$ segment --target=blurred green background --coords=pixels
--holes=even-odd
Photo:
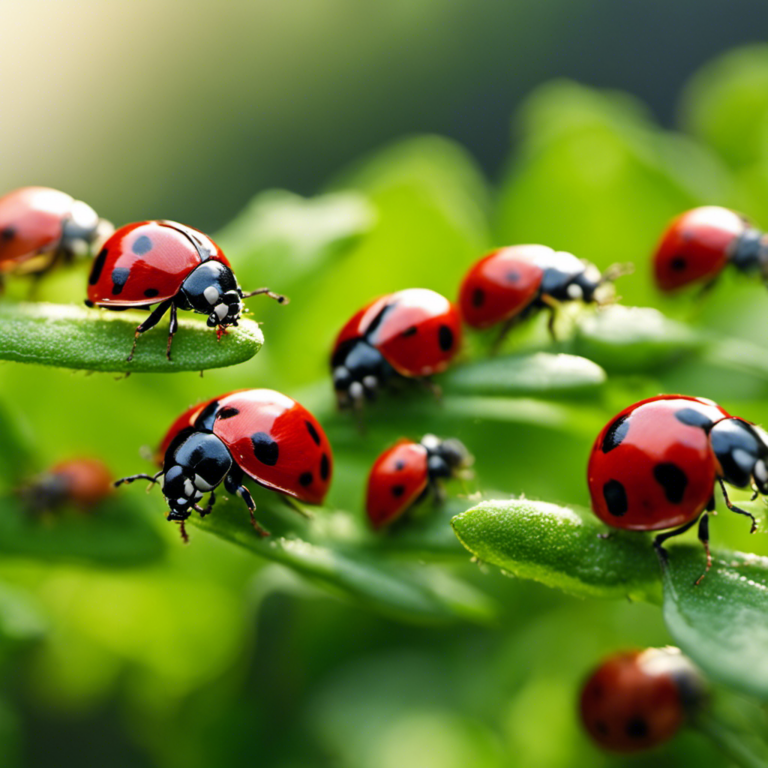
[[[477,481],[452,493],[517,494],[563,503],[588,503],[583,467],[595,433],[614,412],[635,400],[665,390],[712,397],[745,419],[768,423],[766,377],[702,356],[650,359],[631,372],[601,358],[612,379],[597,391],[563,401],[510,401],[506,414],[469,415],[437,408],[372,408],[365,438],[334,412],[326,374],[328,348],[341,323],[370,297],[419,284],[453,296],[468,264],[495,244],[542,241],[605,266],[634,261],[637,272],[618,284],[624,303],[656,307],[703,330],[748,342],[753,357],[767,347],[768,298],[756,282],[728,274],[706,301],[659,299],[647,278],[647,257],[667,219],[689,206],[707,203],[732,205],[768,226],[768,48],[750,44],[768,20],[768,7],[758,2],[610,3],[581,0],[484,4],[433,0],[142,4],[34,1],[2,4],[0,71],[3,86],[1,191],[29,183],[56,186],[88,201],[118,225],[139,218],[174,218],[216,234],[245,289],[267,284],[293,298],[288,308],[252,301],[253,317],[264,322],[265,348],[247,364],[204,374],[138,375],[123,379],[11,364],[0,366],[5,500],[22,477],[71,455],[101,455],[118,475],[148,470],[139,446],[155,444],[174,417],[191,403],[237,387],[270,386],[297,397],[326,424],[337,453],[336,478],[329,502],[359,529],[365,472],[375,456],[396,437],[430,430],[461,437],[476,455]],[[26,527],[11,544],[0,535],[0,766],[227,766],[398,768],[614,766],[628,761],[599,754],[580,731],[574,713],[577,684],[605,651],[670,642],[656,607],[576,599],[478,568],[459,547],[444,566],[407,564],[430,573],[446,571],[496,602],[498,613],[429,623],[347,599],[197,529],[188,548],[163,518],[162,498],[134,486],[102,513],[139,519],[145,528],[90,526],[72,513],[43,523],[46,546]],[[729,765],[702,737],[687,733],[634,766]],[[743,521],[722,514],[711,524],[713,542],[767,554],[765,534],[748,538]],[[40,293],[46,301],[81,302],[86,268],[51,277]],[[546,345],[543,325],[537,321],[510,338],[509,349]],[[56,545],[65,529],[76,544]],[[26,295],[26,285],[16,284],[10,298]]]

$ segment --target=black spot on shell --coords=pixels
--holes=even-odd
[[[666,499],[671,503],[678,504],[682,502],[688,482],[685,472],[676,465],[672,463],[662,463],[654,467],[653,474],[657,482],[663,487]]]
[[[405,485],[395,485],[391,487],[391,492],[394,497],[398,498],[402,496],[405,492]]]
[[[628,510],[628,502],[624,486],[619,481],[611,479],[603,487],[603,495],[610,514],[615,517],[622,517]]]
[[[634,717],[627,722],[625,729],[626,734],[631,738],[639,739],[643,739],[647,737],[649,733],[649,727],[647,721],[641,717]]]
[[[485,303],[486,295],[484,289],[478,288],[473,291],[471,299],[472,306],[477,308],[481,307]]]
[[[678,272],[684,271],[687,267],[687,263],[685,259],[679,256],[673,258],[670,263],[670,267],[673,271]]]
[[[0,229],[0,241],[7,242],[13,239],[16,235],[16,231],[14,227],[10,226]]]
[[[111,277],[113,283],[112,294],[117,296],[121,293],[130,273],[130,269],[126,268],[114,268]]]
[[[401,460],[397,460],[395,463],[394,467],[396,471],[401,471],[405,468],[406,464],[405,461]]]
[[[153,298],[157,296],[159,294],[159,290],[154,288],[149,288],[144,291],[144,293],[145,297],[149,298]]]
[[[320,475],[322,480],[325,481],[328,479],[330,472],[330,462],[328,456],[325,454],[323,454],[321,459],[320,468]]]
[[[132,248],[133,253],[137,255],[143,255],[149,252],[153,246],[151,239],[147,235],[142,235],[133,243]]]
[[[415,326],[411,326],[402,332],[402,336],[406,338],[411,337],[417,334],[418,330],[419,329]]]
[[[601,448],[602,452],[605,454],[618,447],[625,438],[629,428],[629,415],[627,414],[616,419],[610,426],[605,435]]]
[[[305,421],[305,424],[312,440],[319,446],[321,442],[320,436],[312,423],[308,421]]]
[[[520,274],[517,270],[512,270],[506,274],[506,279],[508,282],[515,283],[520,279]]]
[[[447,352],[453,347],[454,341],[454,335],[451,329],[446,325],[441,325],[439,329],[438,336],[439,345],[442,350]]]
[[[108,253],[106,248],[102,248],[94,261],[89,279],[89,284],[94,285],[97,283],[101,275]]]
[[[701,428],[705,430],[709,430],[713,424],[712,420],[708,416],[693,408],[683,408],[674,413],[677,420],[686,425]]]
[[[277,463],[279,454],[279,448],[277,443],[267,433],[259,432],[251,436],[254,454],[257,459],[262,463],[269,466],[273,466]]]
[[[305,472],[300,475],[298,482],[301,486],[306,487],[312,484],[314,478],[312,472]]]
[[[239,409],[232,406],[226,406],[220,409],[216,415],[218,420],[225,420],[234,417],[240,413]]]

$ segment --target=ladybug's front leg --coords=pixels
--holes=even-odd
[[[546,294],[541,294],[540,300],[549,312],[549,317],[547,327],[553,342],[558,342],[555,325],[557,317],[557,312],[559,308],[559,302]]]
[[[712,564],[712,559],[709,546],[709,515],[707,511],[700,517],[698,532],[698,538],[704,547],[706,554],[706,566],[705,570],[694,583],[694,586],[698,586],[704,578],[710,569]]]
[[[174,335],[177,332],[178,328],[177,307],[175,303],[172,303],[170,309],[170,315],[169,332],[167,344],[166,356],[169,361],[171,360],[171,347]]]
[[[662,569],[665,570],[668,559],[668,552],[663,548],[663,543],[670,538],[674,537],[683,533],[690,529],[697,521],[697,518],[678,528],[658,535],[654,539],[653,544],[659,559]]]
[[[721,478],[718,478],[726,505],[733,512],[749,517],[752,522],[750,533],[755,533],[757,529],[757,520],[751,513],[736,506],[730,501],[725,487],[724,482]]]
[[[169,299],[156,307],[145,321],[136,328],[133,344],[131,352],[127,358],[128,362],[132,361],[139,336],[143,333],[153,328],[173,305],[173,299]]]
[[[211,513],[216,501],[215,496],[215,492],[211,490],[208,503],[206,507],[202,508],[196,504],[192,507],[203,517]]]
[[[246,487],[242,484],[242,477],[236,477],[233,472],[230,472],[225,479],[225,487],[229,492],[234,493],[242,499],[248,507],[250,516],[251,524],[260,537],[265,537],[271,534],[260,526],[255,517],[256,506],[250,493]]]

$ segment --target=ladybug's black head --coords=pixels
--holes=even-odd
[[[241,299],[241,292],[236,279],[231,269],[219,261],[209,260],[196,267],[187,277],[181,285],[179,307],[208,315],[207,325],[210,327],[236,325],[242,313],[243,307]]]
[[[737,418],[726,418],[716,423],[710,430],[710,444],[720,466],[723,479],[734,486],[743,488],[754,485],[761,495],[768,495],[768,434],[761,428]]]
[[[427,449],[428,459],[428,470],[431,478],[449,478],[461,475],[463,470],[469,469],[474,460],[472,456],[463,444],[459,440],[452,438],[442,440],[435,435],[427,434],[420,441],[422,446]]]
[[[59,248],[66,253],[75,256],[85,256],[97,252],[114,231],[114,227],[109,221],[99,218],[95,211],[88,205],[81,201],[73,201],[69,214],[63,223],[61,240]]]
[[[374,400],[380,387],[395,373],[393,368],[385,359],[380,351],[362,339],[354,339],[341,344],[333,356],[331,364],[333,382],[340,408],[359,407],[365,399]]]
[[[170,510],[168,520],[184,520],[188,518],[193,507],[198,503],[205,493],[211,491],[223,481],[232,467],[233,461],[230,453],[222,441],[212,433],[190,430],[181,431],[166,451],[163,470],[162,489]]]

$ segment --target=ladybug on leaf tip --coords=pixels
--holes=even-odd
[[[607,525],[620,529],[642,531],[668,531],[655,536],[654,545],[663,565],[668,557],[662,545],[668,539],[686,531],[699,521],[698,534],[707,554],[706,570],[696,583],[700,582],[711,566],[709,547],[708,512],[715,510],[714,485],[719,484],[727,507],[732,511],[750,518],[752,534],[756,531],[757,521],[751,513],[734,505],[728,496],[724,483],[740,488],[752,488],[755,496],[768,494],[768,434],[756,425],[731,415],[711,400],[680,395],[660,395],[634,404],[620,412],[600,432],[591,451],[588,467],[588,482],[594,513]]]
[[[132,360],[139,335],[154,327],[166,313],[170,311],[170,323],[166,355],[169,361],[173,337],[178,328],[177,309],[188,310],[208,316],[207,326],[216,327],[219,339],[229,326],[237,326],[243,310],[242,299],[262,294],[286,304],[288,299],[265,288],[247,293],[242,291],[227,259],[219,247],[208,237],[195,229],[170,221],[145,221],[127,225],[116,231],[107,241],[94,261],[89,278],[87,306],[118,311],[133,308],[149,310],[156,305],[147,319],[136,329],[133,346],[127,360]]]
[[[676,648],[666,647],[618,653],[607,658],[592,673],[583,686],[579,703],[580,715],[587,732],[597,744],[607,750],[624,753],[637,752],[653,748],[671,739],[683,725],[695,718],[708,702],[708,685],[698,668]]]
[[[23,187],[0,197],[0,271],[5,272],[16,270],[39,276],[50,270],[59,261],[70,262],[80,256],[88,256],[100,246],[113,232],[114,228],[110,222],[100,218],[90,206],[61,191],[44,187]]]
[[[462,281],[459,296],[459,305],[463,321],[475,329],[485,329],[501,324],[501,333],[496,343],[497,347],[515,323],[536,311],[547,308],[550,312],[549,331],[554,336],[555,311],[560,304],[577,301],[581,303],[603,305],[613,300],[613,280],[629,271],[629,266],[613,266],[603,274],[592,264],[564,251],[555,251],[548,246],[531,244],[506,247],[492,252],[473,264]]]
[[[245,475],[264,487],[309,504],[322,504],[329,489],[333,468],[332,450],[324,431],[313,415],[293,399],[268,388],[232,392],[188,409],[171,426],[159,448],[158,461],[162,468],[155,475],[137,474],[117,480],[116,486],[142,479],[160,484],[170,510],[166,519],[181,523],[182,539],[187,540],[184,524],[194,509],[203,517],[211,511],[215,503],[215,490],[222,482],[227,491],[240,497],[248,508],[252,526],[262,536],[268,535],[255,519],[255,502],[243,482]],[[199,504],[205,494],[210,494],[207,507],[203,508]]]
[[[731,264],[738,270],[745,273],[760,271],[764,278],[768,277],[768,243],[763,232],[754,228],[745,217],[729,209],[715,206],[704,206],[687,211],[673,219],[663,234],[655,250],[652,261],[655,282],[661,291],[671,292],[699,282],[705,289],[712,286],[726,265]]]
[[[428,377],[446,369],[460,347],[462,335],[458,312],[448,300],[436,292],[426,289],[406,289],[377,299],[360,310],[350,319],[337,336],[331,356],[331,369],[339,408],[360,407],[365,400],[374,400],[379,389],[396,378],[408,378],[428,381]]]
[[[464,445],[457,439],[442,439],[428,433],[418,443],[407,439],[402,439],[381,454],[375,462],[369,474],[366,498],[366,513],[373,528],[377,530],[390,525],[398,519],[411,507],[420,501],[429,493],[433,493],[436,503],[443,502],[445,494],[440,484],[441,480],[471,475],[468,469],[473,462],[473,458]]]

